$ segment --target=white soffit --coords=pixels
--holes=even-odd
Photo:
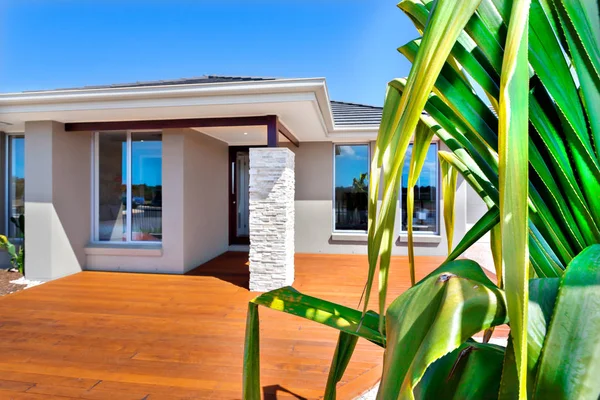
[[[197,131],[215,138],[224,142],[232,146],[258,146],[267,144],[267,131],[266,126],[242,126],[240,127],[215,127],[191,128]],[[279,142],[290,142],[284,136],[280,134],[279,137]]]

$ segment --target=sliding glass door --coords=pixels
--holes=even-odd
[[[162,136],[160,132],[100,132],[96,134],[95,147],[95,240],[101,242],[160,242],[162,238]]]

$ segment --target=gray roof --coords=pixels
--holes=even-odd
[[[271,77],[231,76],[209,75],[204,75],[198,77],[167,80],[150,81],[127,83],[103,85],[96,85],[64,89],[53,89],[57,90],[95,89],[116,88],[141,87],[152,86],[163,86],[193,84],[227,83],[236,82],[267,81],[277,80],[279,78]],[[335,101],[330,101],[334,120],[336,126],[378,126],[380,122],[382,114],[382,107],[373,106],[354,103]]]
[[[270,81],[278,79],[274,77],[236,77],[212,75],[204,75],[197,77],[166,80],[148,81],[102,85],[94,85],[74,88],[54,89],[55,90],[67,90],[88,89],[123,88],[134,87],[157,86],[184,85],[187,84],[201,84],[222,83],[239,82],[262,81]]]
[[[378,126],[381,120],[383,108],[374,106],[352,103],[335,101],[331,101],[331,106],[335,123],[338,126],[355,126],[359,125],[370,126]]]

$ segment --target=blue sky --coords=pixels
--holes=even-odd
[[[424,187],[435,185],[437,184],[438,175],[437,171],[438,167],[437,144],[430,144],[424,164],[416,185]],[[404,164],[402,171],[402,187],[406,188],[408,184],[408,176],[410,168],[410,160],[412,153],[412,144],[410,144],[407,153],[405,157]]]
[[[367,145],[354,145],[348,146],[344,145],[342,146],[338,146],[339,154],[336,151],[335,162],[335,187],[351,187],[353,183],[353,178],[359,179],[361,173],[368,173],[369,169],[370,156]]]
[[[12,141],[12,147],[11,151],[13,155],[13,164],[11,167],[13,176],[20,178],[24,178],[24,138],[13,138]]]
[[[394,49],[419,35],[408,19],[395,5],[398,0],[264,0],[260,1],[204,0],[191,1],[111,0],[1,0],[0,5],[0,91],[5,92],[199,76],[205,74],[292,77],[326,77],[332,99],[378,105],[382,105],[386,84],[390,79],[407,75],[411,65]]]

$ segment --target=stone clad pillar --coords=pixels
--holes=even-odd
[[[294,280],[294,227],[295,213],[294,209],[295,191],[295,154],[287,148],[250,148],[249,216],[249,224],[250,246],[249,258],[250,270],[250,291],[268,291],[292,284]]]

